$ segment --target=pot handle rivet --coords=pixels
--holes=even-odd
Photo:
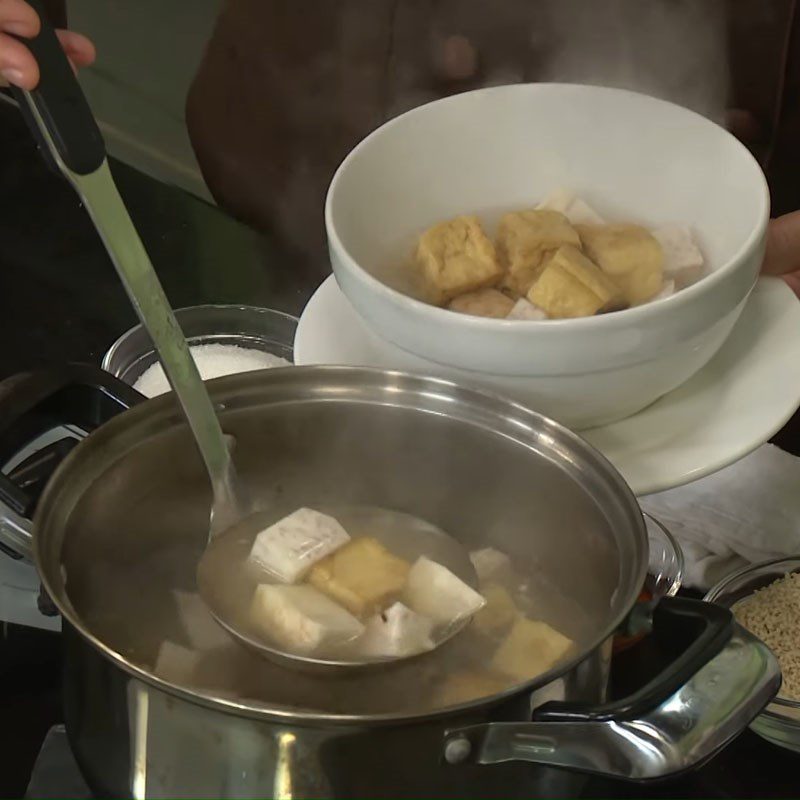
[[[451,740],[446,744],[444,754],[445,760],[451,764],[457,764],[466,761],[470,754],[471,750],[471,742],[465,737],[461,736]]]

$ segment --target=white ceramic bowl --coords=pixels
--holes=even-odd
[[[325,215],[333,270],[340,287],[370,328],[382,338],[423,359],[428,372],[492,387],[574,427],[585,428],[629,416],[681,384],[706,364],[730,333],[758,276],[769,215],[769,194],[763,173],[748,151],[724,129],[681,107],[631,92],[579,85],[538,84],[497,87],[458,95],[417,108],[383,125],[358,145],[339,167],[328,192]],[[694,228],[712,270],[711,275],[667,300],[589,319],[524,322],[486,319],[457,314],[419,302],[387,285],[386,279],[410,253],[416,235],[433,223],[463,213],[478,213],[490,220],[506,209],[533,207],[555,188],[570,188],[611,220],[638,221],[648,225],[687,224]]]

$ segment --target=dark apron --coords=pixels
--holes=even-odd
[[[249,224],[273,234],[313,273],[327,273],[322,213],[325,191],[335,167],[354,144],[389,117],[437,97],[486,85],[548,79],[585,80],[637,88],[680,102],[727,123],[768,169],[776,214],[800,207],[800,33],[795,0],[226,0],[187,100],[187,121],[190,137],[206,182],[219,205]],[[730,80],[726,103],[721,103],[728,80],[726,50],[730,53]],[[64,3],[50,0],[59,17]]]
[[[800,142],[800,44],[794,34],[795,0],[507,0],[227,0],[187,100],[187,120],[191,139],[207,184],[220,205],[248,223],[271,232],[320,275],[327,271],[322,211],[326,187],[337,164],[357,141],[387,118],[434,98],[484,85],[555,78],[634,86],[692,106],[711,116],[726,120],[770,171],[777,212],[800,207],[800,160],[792,155]],[[732,75],[726,103],[722,103],[727,76],[725,51],[729,49]],[[643,73],[653,77],[642,86]]]

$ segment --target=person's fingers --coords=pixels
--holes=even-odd
[[[30,38],[38,34],[40,27],[40,20],[35,10],[24,0],[0,0],[0,30],[19,36]]]
[[[72,62],[76,67],[83,67],[91,65],[95,61],[96,55],[96,50],[94,44],[86,37],[79,33],[67,30],[58,30],[56,33],[66,53]]]
[[[0,75],[6,82],[28,90],[34,89],[39,79],[39,70],[34,58],[26,46],[12,36],[5,33],[0,33]]]
[[[27,90],[35,88],[39,80],[39,69],[30,51],[20,42],[13,37],[0,33],[0,85],[13,84]],[[93,43],[86,37],[73,31],[59,30],[56,33],[74,69],[87,66],[93,63],[96,57],[96,51]],[[0,0],[0,4],[6,1]]]
[[[800,300],[800,272],[796,272],[783,276],[784,281],[787,283],[797,296]]]
[[[775,219],[771,221],[768,231],[766,252],[762,271],[768,274],[783,275],[800,270],[800,210]]]
[[[728,130],[741,141],[746,144],[750,144],[760,142],[763,137],[763,132],[762,127],[757,119],[751,112],[741,109],[732,108],[725,111],[725,123]]]

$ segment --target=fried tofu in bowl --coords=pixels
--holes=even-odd
[[[636,93],[590,86],[539,84],[488,88],[436,101],[389,121],[359,144],[343,162],[330,185],[325,213],[331,261],[339,286],[371,332],[421,361],[427,373],[491,388],[580,430],[630,416],[686,381],[709,361],[731,332],[758,277],[769,216],[769,196],[762,170],[746,149],[724,129],[685,108]]]

